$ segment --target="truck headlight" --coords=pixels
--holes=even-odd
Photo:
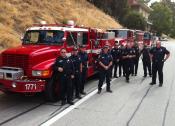
[[[13,88],[16,88],[17,87],[15,82],[13,82],[12,85]]]
[[[48,71],[50,70],[33,70],[32,72],[32,76],[38,76],[39,77],[44,76],[48,76],[50,72]]]

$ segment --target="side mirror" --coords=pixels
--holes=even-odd
[[[64,36],[62,39],[63,42],[67,40],[66,39]]]

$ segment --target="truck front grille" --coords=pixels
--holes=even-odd
[[[3,66],[13,67],[22,68],[24,71],[25,74],[29,69],[29,56],[28,55],[16,54],[3,54],[2,58],[3,60]]]

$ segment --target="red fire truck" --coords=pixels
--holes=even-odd
[[[128,29],[108,29],[107,31],[116,33],[115,34],[115,42],[120,44],[125,45],[129,42],[129,43],[133,43],[134,41],[134,30]]]
[[[135,43],[137,43],[139,47],[139,49],[142,49],[143,47],[143,41],[144,35],[144,31],[139,30],[135,30],[135,34],[134,32],[135,36]]]
[[[52,24],[47,24],[45,23],[33,25],[33,26],[27,29],[22,40],[22,45],[18,47],[5,50],[1,54],[2,63],[0,65],[0,90],[6,93],[6,92],[27,93],[31,93],[31,94],[39,92],[44,92],[49,100],[53,101],[59,94],[59,86],[57,80],[51,80],[50,78],[53,72],[52,70],[52,66],[55,61],[56,57],[60,56],[59,55],[60,48],[66,48],[68,57],[70,56],[72,51],[75,46],[82,45],[85,47],[88,54],[89,59],[88,70],[88,77],[94,75],[96,71],[95,70],[95,61],[97,57],[100,52],[103,45],[107,43],[111,46],[114,46],[115,40],[114,34],[112,38],[111,33],[100,31],[98,29],[92,28],[74,26],[73,21],[69,21],[68,25]]]
[[[135,33],[135,41],[138,42],[143,43],[144,33],[144,31],[138,30],[136,30]]]
[[[153,40],[152,36],[150,32],[145,32],[144,34],[143,43],[146,45],[151,46],[153,41]]]

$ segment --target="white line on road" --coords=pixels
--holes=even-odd
[[[98,89],[97,89],[93,91],[77,102],[73,105],[69,107],[60,113],[55,116],[49,120],[42,124],[40,125],[43,126],[49,126],[56,122],[57,121],[64,116],[77,107],[81,104],[86,101],[91,97],[97,93]],[[102,87],[103,90],[106,86],[106,85],[105,83]],[[111,82],[115,80],[116,80],[116,78],[111,81]]]

